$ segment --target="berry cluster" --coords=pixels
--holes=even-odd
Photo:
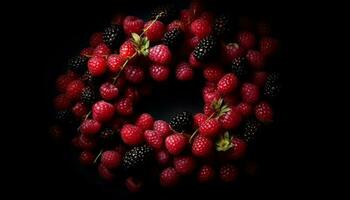
[[[172,187],[180,183],[183,177],[188,176],[194,177],[199,183],[206,183],[218,180],[225,182],[232,182],[236,180],[240,170],[237,163],[245,157],[249,146],[255,139],[262,126],[270,123],[275,119],[271,101],[277,98],[281,88],[279,73],[269,72],[267,66],[277,51],[279,42],[271,36],[269,29],[258,24],[255,29],[245,29],[235,34],[230,16],[221,14],[217,15],[204,9],[203,5],[196,1],[192,3],[189,8],[178,11],[171,6],[164,6],[157,8],[152,12],[150,20],[146,21],[135,16],[124,16],[118,15],[112,20],[112,24],[100,32],[92,34],[88,47],[83,49],[80,54],[69,60],[67,72],[57,78],[56,87],[58,94],[54,99],[54,107],[57,112],[55,122],[50,131],[55,138],[61,138],[63,132],[74,132],[66,137],[71,137],[73,145],[80,151],[79,162],[85,166],[96,167],[100,177],[108,181],[123,180],[127,189],[133,192],[140,191],[147,179],[157,177],[159,184],[164,187]],[[142,98],[151,94],[152,90],[151,84],[155,82],[166,82],[172,74],[179,81],[188,81],[194,79],[196,74],[201,74],[206,82],[202,90],[204,104],[203,112],[193,114],[186,111],[175,113],[169,122],[157,120],[149,113],[137,114],[134,108]]]

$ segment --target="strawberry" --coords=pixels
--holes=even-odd
[[[207,120],[200,124],[199,129],[199,134],[201,134],[203,136],[212,138],[216,136],[220,133],[221,128],[221,124],[220,123],[217,119],[213,118],[208,120]]]
[[[124,99],[120,99],[115,105],[115,108],[118,114],[120,114],[122,116],[129,116],[133,114],[133,104],[132,100],[131,100],[128,98],[122,98]]]
[[[144,130],[151,130],[153,127],[154,122],[154,118],[149,114],[148,113],[144,113],[140,115],[136,120],[135,125]]]
[[[209,65],[205,65],[205,67],[203,71],[203,77],[208,81],[216,83],[217,82],[223,77],[224,73],[223,68],[221,66],[214,64],[207,64]]]
[[[213,147],[213,142],[209,139],[200,135],[196,136],[193,142],[192,147],[192,154],[199,157],[207,157],[212,153]]]
[[[255,103],[259,100],[260,94],[259,88],[256,86],[250,83],[245,83],[242,85],[241,92],[242,99],[244,102],[251,103]]]
[[[277,41],[276,39],[269,37],[265,37],[260,40],[260,52],[265,56],[270,56],[277,52],[279,45],[278,39]]]
[[[169,153],[175,155],[177,155],[181,153],[185,148],[187,143],[187,139],[183,134],[177,133],[175,134],[173,134],[166,137],[165,142],[165,146]]]
[[[237,88],[238,84],[238,78],[232,73],[227,73],[221,78],[217,84],[217,88],[220,93],[225,95],[231,93]]]
[[[170,70],[169,67],[161,65],[155,64],[153,64],[149,69],[150,76],[156,81],[160,81],[159,82],[167,80],[170,74]]]
[[[160,177],[160,182],[161,186],[166,187],[173,187],[178,184],[180,178],[179,175],[173,167],[168,167],[161,172]]]
[[[81,124],[79,128],[79,131],[83,134],[87,136],[89,135],[93,135],[97,134],[100,130],[101,128],[101,124],[97,121],[93,119],[85,119]]]
[[[233,107],[231,107],[229,111],[222,115],[219,119],[221,123],[223,128],[228,129],[233,129],[237,128],[240,124],[242,120],[241,117],[241,115],[238,109]]]
[[[252,68],[252,69],[259,70],[263,68],[265,64],[265,59],[261,52],[254,50],[249,50],[247,53],[246,57],[248,62]]]
[[[221,166],[219,170],[220,179],[224,182],[232,182],[236,180],[238,175],[238,170],[234,165],[230,164],[226,164],[226,165]]]
[[[182,175],[188,175],[192,173],[194,171],[196,164],[195,160],[190,156],[179,156],[174,158],[174,167],[177,172]]]
[[[240,112],[243,117],[247,117],[251,115],[253,112],[253,106],[251,104],[243,102],[242,102],[238,104],[237,107],[238,111]]]
[[[145,35],[151,43],[152,42],[156,42],[161,40],[165,32],[165,28],[164,24],[160,21],[156,20],[157,21],[148,21],[144,26]]]
[[[197,179],[199,183],[205,183],[209,182],[213,180],[215,175],[215,172],[212,166],[208,165],[203,165],[199,170],[197,175]]]
[[[166,122],[162,120],[156,120],[153,125],[153,130],[158,131],[162,136],[164,138],[169,135],[170,135],[172,131],[171,130],[170,125]]]
[[[108,169],[113,169],[119,167],[121,163],[121,159],[122,159],[120,154],[116,151],[110,150],[106,151],[104,151],[101,156],[101,164],[102,164]]]
[[[92,115],[94,120],[101,122],[105,122],[111,120],[114,115],[115,110],[113,105],[105,101],[102,100],[95,103],[92,108]]]
[[[188,63],[183,62],[183,63],[178,64],[176,68],[176,79],[182,81],[188,81],[193,79],[193,73],[194,73],[192,69]]]
[[[172,58],[172,56],[170,50],[167,45],[160,44],[155,46],[150,49],[149,54],[148,56],[151,61],[155,63],[162,64],[160,65],[165,65],[169,64]]]
[[[163,145],[163,138],[161,134],[157,131],[150,130],[146,130],[144,133],[144,137],[148,145],[149,144],[152,148],[157,149],[161,149]]]
[[[246,49],[251,49],[255,46],[256,42],[256,38],[255,38],[254,34],[251,34],[253,33],[247,31],[243,31],[243,32],[238,33],[238,41],[240,45],[241,46]]]
[[[260,102],[262,103],[257,104],[255,108],[255,115],[258,120],[265,123],[272,122],[273,118],[273,112],[271,107],[269,103],[265,102]]]
[[[131,33],[135,33],[140,34],[142,31],[144,24],[143,20],[137,17],[133,16],[126,16],[123,22],[123,28],[126,35],[131,36]]]
[[[142,129],[141,129],[138,127],[131,124],[125,124],[121,130],[120,132],[121,136],[122,139],[125,144],[130,145],[135,145],[140,144],[142,143],[144,138],[143,135]]]

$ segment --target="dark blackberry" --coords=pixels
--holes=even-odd
[[[151,16],[149,17],[153,20],[154,19],[159,15],[158,20],[166,24],[170,23],[173,19],[174,20],[177,15],[178,11],[174,5],[164,5],[157,7],[151,11]]]
[[[213,36],[208,36],[204,38],[203,38],[195,48],[193,52],[194,57],[198,60],[201,61],[208,60],[214,57],[217,52],[217,39]]]
[[[87,64],[88,58],[84,56],[76,56],[72,58],[68,61],[68,65],[69,69],[73,70],[73,71],[78,73],[81,74],[87,69]]]
[[[231,69],[234,74],[241,80],[246,79],[249,73],[248,66],[248,64],[247,59],[244,57],[239,57],[232,60],[231,65]]]
[[[123,28],[119,25],[114,25],[114,24],[104,29],[103,34],[103,39],[104,43],[108,45],[109,47],[116,48],[120,45],[124,38],[124,33]]]
[[[165,33],[163,39],[162,37],[162,42],[170,48],[173,49],[179,46],[180,45],[184,38],[184,32],[179,29],[173,29],[175,30],[168,31]]]
[[[73,123],[73,114],[68,110],[60,110],[62,111],[58,111],[55,116],[55,119],[59,122],[63,124],[69,124]]]
[[[93,104],[95,102],[96,98],[96,94],[93,88],[89,87],[87,87],[83,89],[81,97],[81,101],[85,104],[89,106]]]
[[[152,149],[150,146],[146,145],[141,145],[143,146],[138,146],[134,147],[125,153],[122,163],[122,167],[127,171],[133,171],[139,169],[144,169],[144,168],[152,158]]]
[[[100,132],[99,137],[101,145],[102,146],[105,148],[111,148],[115,147],[117,140],[116,134],[115,134],[113,130],[109,128],[105,128]]]
[[[214,28],[213,26],[214,32],[214,34],[217,36],[225,36],[229,35],[232,31],[232,27],[233,25],[231,17],[227,16],[229,15],[222,14],[215,19],[214,24]]]
[[[178,132],[181,132],[186,131],[191,129],[193,124],[193,118],[192,113],[185,111],[182,112],[177,113],[171,118],[170,123],[169,123],[172,129]]]
[[[266,81],[265,85],[263,89],[263,94],[267,97],[272,99],[278,96],[280,92],[281,89],[280,74],[276,72],[272,72],[274,73],[269,74]]]
[[[261,126],[261,123],[257,120],[253,118],[250,118],[252,119],[248,119],[243,125],[243,128],[241,136],[245,141],[250,142],[254,140],[255,140],[257,135],[260,130]]]

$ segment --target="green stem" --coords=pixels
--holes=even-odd
[[[91,111],[89,111],[85,116],[84,121],[88,119],[87,118],[91,115]]]
[[[192,143],[192,141],[195,135],[198,133],[199,129],[198,127],[191,136],[189,140],[189,143]],[[207,121],[212,118],[215,114],[215,112],[211,114],[206,120]]]
[[[101,157],[103,150],[100,150],[99,154],[97,155],[93,162],[95,164],[100,157]]]
[[[127,58],[127,59],[122,66],[117,75],[113,78],[113,83],[111,84],[115,84],[116,81],[120,76],[123,70],[129,61],[137,55],[137,52],[136,52],[131,56]]]
[[[159,13],[156,17],[151,23],[151,24],[146,27],[140,35],[141,38],[145,33],[146,31],[147,33],[147,31],[158,19],[163,13],[162,11],[161,13]]]

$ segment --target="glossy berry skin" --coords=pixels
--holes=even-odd
[[[126,16],[123,22],[123,28],[126,35],[131,36],[131,33],[135,33],[139,34],[141,33],[144,26],[144,24],[143,20],[137,17],[133,16]]]
[[[120,154],[119,153],[119,152],[111,150],[107,150],[109,151],[104,151],[101,156],[101,162],[105,167],[109,169],[113,169],[119,167],[121,163],[121,159],[122,159]]]
[[[119,91],[117,87],[111,83],[107,83],[109,82],[102,84],[99,90],[100,94],[101,97],[105,100],[109,101],[114,99],[118,97]]]
[[[174,158],[174,167],[177,172],[182,175],[187,175],[191,174],[194,170],[196,165],[196,163],[193,157],[189,156],[179,156]]]
[[[155,149],[161,149],[163,146],[163,138],[161,134],[157,131],[151,130],[146,130],[144,133],[144,137],[148,145]]]
[[[168,152],[164,150],[157,152],[156,155],[156,159],[158,163],[159,164],[163,166],[167,165],[168,163],[169,165],[170,160],[170,156]]]
[[[204,70],[203,71],[203,77],[208,81],[216,83],[217,82],[223,77],[224,73],[223,68],[221,66],[213,64],[208,64],[210,65],[206,65]]]
[[[135,125],[139,127],[144,130],[151,130],[153,127],[154,122],[154,118],[151,115],[147,113],[144,113],[140,115],[136,120]]]
[[[155,46],[150,49],[149,54],[148,56],[151,61],[155,63],[162,64],[160,65],[165,65],[169,64],[172,58],[171,52],[169,48],[165,45],[161,44]]]
[[[77,118],[81,118],[86,115],[88,111],[87,112],[87,107],[81,102],[77,102],[72,108],[72,112],[75,117]]]
[[[160,82],[165,81],[167,80],[170,74],[170,70],[169,67],[162,65],[157,64],[153,64],[149,69],[150,76],[151,76],[153,80]]]
[[[242,117],[248,117],[253,114],[253,106],[251,104],[244,102],[242,102],[238,104],[237,107],[238,111],[241,113]]]
[[[165,142],[165,146],[169,153],[173,155],[177,155],[181,153],[185,148],[188,140],[187,139],[183,134],[178,133],[171,135],[167,137],[166,136]]]
[[[250,65],[252,69],[256,70],[260,70],[264,68],[265,64],[265,59],[261,52],[254,50],[249,50],[246,55],[247,60]]]
[[[212,138],[216,136],[220,133],[221,128],[221,124],[220,123],[217,119],[213,118],[211,119],[209,119],[202,123],[199,127],[199,134],[206,137]]]
[[[223,128],[226,129],[233,129],[238,128],[241,123],[242,119],[241,114],[237,108],[233,107],[231,107],[230,111],[229,111],[220,117],[219,120],[220,121]]]
[[[212,31],[212,27],[208,20],[203,19],[199,18],[201,19],[197,19],[191,23],[190,28],[192,34],[200,38],[200,39],[205,37],[209,35]]]
[[[88,71],[89,71],[91,75],[96,77],[98,76],[102,76],[105,72],[107,68],[107,61],[104,57],[100,56],[93,56],[93,57],[89,59],[88,64]]]
[[[243,140],[236,137],[234,137],[231,141],[233,145],[233,147],[228,150],[224,152],[226,160],[237,160],[241,159],[246,155],[247,149],[247,143]]]
[[[258,87],[250,83],[244,83],[242,86],[241,90],[241,94],[243,101],[248,103],[252,103],[252,104],[257,102],[258,101],[260,96],[260,92]]]
[[[114,117],[115,110],[113,105],[107,102],[102,100],[94,104],[92,108],[92,115],[93,119],[94,119],[100,122],[106,122],[112,119],[113,115]]]
[[[71,82],[67,85],[66,92],[66,97],[73,100],[78,100],[81,96],[82,92],[84,88],[85,87],[83,82],[80,80],[75,80]]]
[[[134,125],[130,124],[125,124],[121,130],[120,132],[121,136],[121,138],[125,144],[130,145],[137,145],[142,143],[144,139],[142,129]]]
[[[127,65],[124,70],[125,78],[132,83],[137,84],[141,83],[144,79],[145,77],[145,73],[143,69],[141,67],[132,65]]]
[[[227,74],[226,74],[221,78],[217,84],[217,88],[220,93],[225,95],[231,93],[235,91],[235,90],[238,86],[238,79],[233,73],[229,73]]]
[[[147,22],[144,26],[145,36],[150,40],[148,41],[153,42],[160,41],[161,40],[165,32],[165,27],[163,23],[157,20],[158,21],[153,22],[151,21]]]
[[[193,79],[194,73],[192,69],[188,63],[179,63],[181,64],[177,65],[176,70],[176,79],[182,81],[188,81]]]
[[[199,157],[208,157],[212,152],[213,148],[213,144],[212,140],[209,139],[200,135],[197,135],[193,141],[192,146],[192,154]]]
[[[119,54],[122,58],[127,59],[133,56],[136,52],[136,51],[135,47],[131,40],[129,40],[125,41],[120,47],[119,50]]]
[[[89,136],[97,134],[101,129],[102,126],[101,125],[99,122],[93,119],[87,119],[83,121],[79,128],[79,131],[84,135]]]
[[[240,45],[241,46],[246,49],[252,49],[256,44],[256,40],[255,36],[250,32],[245,31],[238,33],[238,41]]]
[[[194,124],[198,127],[204,122],[207,120],[207,116],[205,114],[201,113],[196,113],[198,114],[195,114],[193,118],[194,118]]]
[[[126,61],[126,59],[121,56],[117,54],[112,54],[108,56],[107,61],[107,66],[110,72],[115,73],[119,72],[121,68]]]
[[[90,46],[94,48],[98,46],[99,44],[103,43],[103,33],[101,32],[96,32],[92,34],[89,40],[89,42]]]
[[[170,126],[168,123],[162,120],[156,120],[153,125],[153,130],[158,131],[160,134],[161,132],[162,137],[164,138],[172,133]]]
[[[115,104],[115,108],[117,113],[122,116],[129,116],[133,114],[133,104],[132,100],[131,100],[128,98],[124,98],[122,99],[121,99]]]

